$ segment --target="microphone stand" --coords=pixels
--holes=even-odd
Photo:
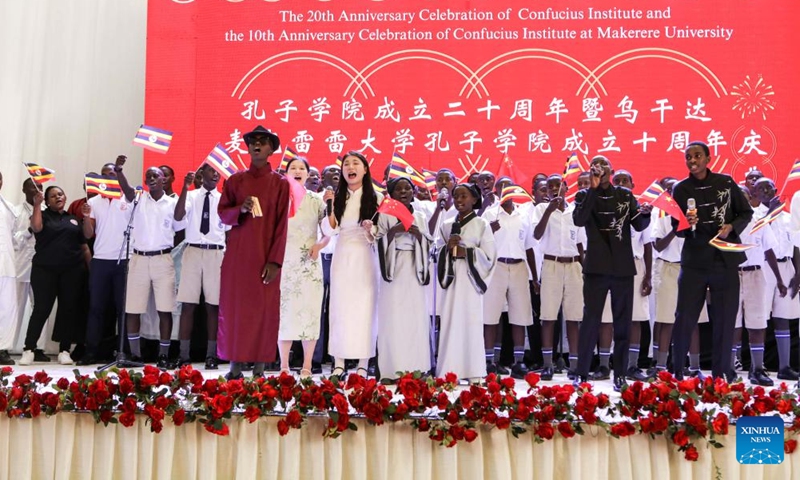
[[[96,371],[103,371],[112,367],[123,368],[139,368],[144,366],[144,363],[134,362],[129,359],[124,352],[124,347],[127,330],[126,312],[127,288],[130,257],[130,246],[131,232],[136,209],[141,196],[137,194],[134,199],[132,211],[126,228],[124,234],[124,241],[120,248],[117,261],[117,265],[121,264],[123,257],[126,261],[124,268],[123,295],[122,309],[118,314],[117,324],[118,334],[118,347],[115,360],[108,364],[98,367]]]
[[[438,342],[438,330],[436,329],[437,309],[437,300],[439,284],[438,281],[438,254],[437,244],[439,237],[439,232],[444,212],[444,207],[439,213],[432,237],[433,241],[432,243],[433,247],[430,253],[434,269],[433,276],[433,291],[431,313],[432,311],[430,335],[431,343],[430,347],[431,353],[431,362],[434,373],[437,364]],[[437,201],[434,208],[439,209],[439,201]],[[444,204],[448,203],[445,199]]]

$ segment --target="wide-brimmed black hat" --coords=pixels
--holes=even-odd
[[[273,151],[277,151],[280,147],[280,141],[278,135],[263,126],[259,125],[252,131],[244,134],[243,138],[248,147],[252,136],[259,135],[267,135],[270,141]]]

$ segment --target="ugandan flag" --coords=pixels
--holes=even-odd
[[[573,152],[571,156],[566,160],[563,177],[563,181],[567,186],[567,192],[564,198],[568,201],[573,201],[577,192],[578,178],[583,171],[584,171],[577,155]]]
[[[286,172],[287,167],[289,162],[294,159],[298,158],[298,154],[290,147],[287,146],[284,151],[279,168],[280,172]]]
[[[172,132],[160,129],[142,124],[138,130],[133,142],[134,145],[140,146],[148,150],[164,154],[167,153],[172,141],[173,134]]]
[[[390,166],[388,178],[390,179],[395,178],[407,178],[411,180],[413,184],[419,188],[427,188],[424,176],[398,154],[394,152]]]
[[[755,245],[747,244],[739,244],[727,242],[716,236],[709,241],[709,245],[710,245],[722,251],[727,252],[743,252],[751,248],[755,247]]]
[[[342,167],[343,157],[341,156],[337,156],[336,159],[335,164],[340,168]]]
[[[24,165],[27,169],[29,176],[37,183],[43,183],[54,179],[55,170],[52,170],[35,163],[24,163]]]
[[[387,191],[386,187],[378,181],[377,180],[373,178],[372,181],[373,189],[377,192],[386,195]]]
[[[654,180],[646,190],[639,196],[638,201],[640,203],[646,203],[651,204],[665,191],[659,184],[657,180]]]
[[[751,235],[762,229],[777,219],[784,210],[785,208],[785,203],[781,203],[781,204],[771,211],[765,216],[755,222],[749,234]]]
[[[205,163],[209,164],[213,168],[218,172],[223,179],[227,179],[239,170],[236,165],[222,145],[218,143],[205,159]]]
[[[118,180],[114,178],[94,173],[87,173],[85,176],[86,193],[95,193],[105,198],[118,199],[122,197],[122,190]]]
[[[511,186],[504,187],[501,193],[500,205],[510,200],[515,203],[521,204],[533,201],[532,197],[521,187],[517,185],[509,185]]]
[[[794,180],[800,179],[800,158],[799,158],[794,161],[794,162],[792,167],[787,177],[786,182],[788,182]]]
[[[427,190],[429,191],[432,200],[435,200],[438,193],[436,186],[436,180],[437,172],[425,169],[422,170]]]

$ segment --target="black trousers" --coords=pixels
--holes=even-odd
[[[67,267],[45,267],[33,265],[31,272],[31,285],[35,301],[27,329],[24,349],[33,351],[57,298],[59,302],[53,333],[53,339],[63,344],[82,343],[85,326],[85,317],[80,314],[80,304],[84,287],[85,275],[85,267],[82,263]]]
[[[615,377],[625,377],[629,347],[629,338],[632,320],[634,276],[618,276],[591,274],[584,274],[583,294],[584,298],[584,316],[580,327],[578,357],[578,362],[576,372],[577,376],[587,376],[592,362],[594,349],[597,344],[605,301],[610,290],[611,296],[611,306],[613,318],[613,337],[614,341],[613,364]]]
[[[86,336],[87,350],[94,355],[103,337],[104,332],[109,331],[109,323],[116,325],[116,319],[124,310],[123,298],[125,291],[125,272],[128,260],[124,260],[117,265],[117,260],[92,259],[89,279],[90,305]],[[112,320],[107,314],[109,305],[113,299],[116,315]],[[111,331],[115,330],[112,325]]]
[[[712,362],[712,376],[722,377],[731,370],[730,355],[733,342],[735,322],[738,309],[740,288],[738,270],[734,268],[725,268],[723,264],[719,264],[710,270],[700,270],[682,267],[678,280],[678,299],[675,323],[672,336],[673,350],[673,370],[676,377],[682,378],[692,333],[696,325],[706,297],[706,289],[710,290],[709,320],[711,324],[713,345]]]
[[[529,288],[531,296],[531,301],[533,317],[533,324],[527,327],[526,328],[531,356],[530,360],[532,364],[541,365],[543,361],[541,350],[542,349],[540,313],[541,307],[541,299],[540,295],[535,293],[533,287],[533,282],[529,280]]]
[[[320,327],[320,335],[315,347],[313,358],[313,362],[322,364],[327,354],[327,347],[329,332],[329,314],[330,292],[330,274],[332,259],[332,254],[321,254],[323,270],[323,278],[324,290],[322,304]]]

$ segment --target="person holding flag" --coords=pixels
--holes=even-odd
[[[97,195],[90,199],[83,208],[84,221],[82,225],[84,237],[88,240],[94,239],[94,247],[89,276],[89,311],[86,335],[86,352],[77,365],[93,365],[100,361],[100,346],[105,332],[112,332],[116,330],[117,319],[125,310],[124,299],[126,279],[125,274],[129,260],[124,249],[124,234],[131,216],[132,204],[136,197],[135,189],[130,185],[123,170],[126,160],[125,155],[119,155],[114,162],[106,163],[101,170],[101,177],[110,181],[115,180],[125,198],[115,198],[111,196]],[[107,316],[109,304],[113,302],[115,309],[115,316]],[[87,180],[87,192],[90,187]],[[117,334],[124,335],[124,331]]]
[[[738,242],[753,215],[752,209],[739,187],[730,176],[711,172],[708,167],[710,152],[708,146],[701,142],[691,142],[685,150],[684,156],[689,176],[674,186],[673,197],[680,210],[686,213],[687,220],[693,228],[677,231],[676,235],[685,239],[681,255],[681,271],[678,282],[678,297],[675,323],[673,333],[673,369],[677,378],[683,379],[685,360],[691,337],[706,299],[706,288],[710,289],[711,313],[714,351],[712,357],[712,375],[717,378],[727,377],[732,382],[730,356],[739,301],[740,289],[738,268],[747,258],[742,251],[729,251],[716,248],[709,243],[717,238],[732,243]],[[672,217],[673,228],[678,228],[679,220]],[[689,209],[690,198],[695,208]]]
[[[243,378],[242,369],[245,363],[254,362],[253,376],[262,376],[266,362],[273,362],[276,357],[280,317],[280,274],[285,255],[290,197],[289,180],[272,170],[268,159],[280,146],[279,136],[260,125],[243,136],[251,159],[250,167],[231,176],[224,185],[218,209],[223,224],[231,226],[227,240],[227,246],[221,268],[218,338],[218,356],[231,362],[226,379]],[[262,216],[253,216],[255,209],[261,209]]]
[[[176,205],[174,215],[176,222],[186,219],[185,238],[186,244],[181,263],[181,280],[178,286],[177,301],[181,303],[179,334],[180,350],[179,365],[190,363],[190,345],[195,310],[203,293],[205,299],[207,338],[205,361],[205,369],[214,370],[218,368],[219,361],[217,357],[217,338],[219,307],[220,273],[225,246],[225,234],[231,228],[222,223],[217,210],[221,196],[216,187],[221,175],[207,163],[198,168],[202,175],[203,182],[200,188],[190,191],[196,172],[188,172],[184,179],[184,184]]]
[[[398,372],[416,371],[427,372],[432,367],[429,347],[430,325],[425,287],[430,281],[430,256],[431,238],[424,213],[413,207],[415,186],[409,178],[398,177],[388,181],[387,190],[391,198],[385,198],[379,208],[378,227],[376,238],[382,279],[378,301],[378,326],[377,343],[379,352],[378,363],[382,378],[395,379]],[[385,213],[389,208],[387,202],[393,203],[390,213]]]
[[[534,323],[528,279],[529,270],[536,273],[536,264],[533,249],[535,243],[530,218],[519,206],[533,201],[523,188],[512,184],[510,178],[504,177],[497,182],[495,195],[499,200],[496,205],[484,211],[482,216],[489,224],[494,236],[497,259],[497,263],[485,295],[483,304],[484,346],[488,373],[496,373],[500,370],[499,359],[500,349],[498,339],[500,319],[504,305],[508,304],[508,320],[511,330],[514,360],[510,373],[513,378],[522,379],[527,375],[528,369],[524,362],[526,328]]]
[[[309,378],[312,374],[312,357],[319,337],[324,286],[320,252],[328,243],[328,237],[318,235],[321,222],[324,221],[326,206],[321,196],[303,187],[303,196],[298,200],[292,196],[292,208],[297,211],[288,220],[287,242],[283,263],[281,282],[280,321],[278,339],[281,372],[289,372],[289,355],[293,341],[302,341],[303,357],[303,366],[300,372],[300,379]],[[296,156],[286,163],[286,176],[299,187],[305,185],[309,174],[309,164],[305,158]]]

